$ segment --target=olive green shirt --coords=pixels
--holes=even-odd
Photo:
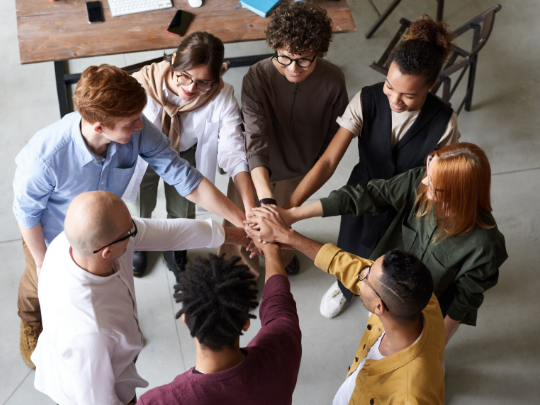
[[[425,168],[416,168],[387,180],[371,180],[365,189],[360,186],[346,186],[332,192],[328,197],[321,200],[324,217],[351,214],[357,216],[365,214],[378,215],[392,205],[398,212],[394,220],[375,249],[370,259],[374,260],[394,248],[399,248],[416,256],[431,270],[434,283],[434,292],[439,301],[443,315],[470,325],[476,325],[477,311],[484,299],[484,292],[496,285],[498,280],[499,268],[507,258],[504,236],[499,232],[494,219],[490,213],[485,212],[482,219],[486,224],[494,226],[489,229],[476,225],[472,230],[461,236],[451,236],[438,243],[432,243],[438,230],[433,217],[417,218],[415,205],[416,191],[425,174]]]

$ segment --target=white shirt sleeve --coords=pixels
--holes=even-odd
[[[98,333],[89,333],[81,335],[77,335],[73,338],[63,342],[62,358],[66,369],[66,375],[70,380],[69,388],[74,394],[78,405],[126,405],[118,399],[115,390],[115,377],[111,358],[116,340],[109,335]]]
[[[221,246],[225,240],[225,230],[220,224],[210,219],[205,220],[183,219],[154,219],[132,218],[137,227],[137,234],[134,241],[135,251],[159,251],[182,250],[207,247],[211,248]]]
[[[457,115],[455,111],[454,111],[449,121],[445,130],[436,147],[437,150],[445,146],[459,142],[461,135],[458,128],[457,119]]]
[[[221,168],[226,171],[232,179],[239,173],[243,171],[248,172],[248,166],[245,148],[245,143],[241,125],[242,123],[240,112],[237,101],[234,95],[233,87],[226,83],[221,95],[223,105],[220,113],[219,122],[218,153],[218,161]]]

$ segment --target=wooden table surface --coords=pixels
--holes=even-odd
[[[224,43],[258,40],[265,38],[264,31],[269,19],[261,17],[241,7],[235,9],[239,0],[203,0],[203,6],[199,8],[191,8],[186,0],[173,0],[173,8],[116,17],[112,17],[107,0],[102,0],[105,19],[105,23],[89,24],[84,0],[61,0],[54,2],[47,0],[16,0],[16,10],[21,64],[49,61],[59,61],[85,57],[174,48],[178,46],[180,38],[165,32],[177,9],[185,10],[195,15],[186,33],[197,31],[208,31],[221,38]],[[334,24],[334,32],[348,32],[356,30],[350,11],[345,0],[336,2],[321,0],[320,5],[326,9]]]

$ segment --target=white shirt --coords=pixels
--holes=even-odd
[[[386,332],[383,332],[377,341],[373,345],[366,356],[358,366],[356,370],[349,376],[341,386],[337,392],[333,400],[332,405],[348,405],[352,396],[356,384],[356,380],[359,372],[363,368],[365,364],[367,359],[375,360],[379,360],[385,358],[380,352],[379,347],[382,339]]]
[[[181,133],[179,148],[181,152],[187,150],[197,143],[197,149],[195,155],[196,167],[206,178],[215,184],[216,161],[220,166],[233,180],[238,173],[243,171],[248,172],[248,165],[245,150],[245,144],[242,132],[242,121],[237,101],[234,95],[234,88],[229,84],[225,82],[223,87],[218,95],[208,104],[192,112],[180,115]],[[122,198],[127,202],[134,203],[135,199],[148,164],[141,158],[139,158],[135,172]],[[147,103],[143,113],[157,128],[161,128],[161,123],[163,107],[148,96]],[[181,106],[184,101],[170,91],[163,82],[163,92],[166,99],[174,105]]]
[[[140,377],[133,362],[143,347],[142,333],[139,327],[132,266],[134,251],[173,250],[183,250],[202,247],[217,247],[222,245],[225,239],[225,233],[222,226],[212,220],[168,219],[147,219],[133,218],[138,229],[136,237],[130,239],[125,253],[113,265],[115,274],[105,277],[97,276],[86,271],[76,265],[71,256],[69,243],[64,232],[57,236],[48,247],[38,283],[38,293],[41,309],[43,329],[31,359],[36,366],[35,387],[58,403],[64,405],[124,405],[133,399],[136,387],[148,387],[148,382]]]

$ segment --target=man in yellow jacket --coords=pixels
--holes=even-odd
[[[261,240],[286,244],[303,253],[315,261],[316,266],[335,276],[349,289],[360,296],[364,305],[372,314],[368,320],[367,327],[345,381],[334,396],[333,405],[362,404],[427,404],[443,404],[445,385],[442,365],[445,345],[445,327],[439,304],[434,294],[431,274],[425,265],[416,257],[397,249],[391,250],[373,262],[343,251],[331,243],[324,245],[303,236],[287,226],[277,211],[271,205],[256,209],[256,216],[249,219],[257,229],[246,227],[247,232]]]

